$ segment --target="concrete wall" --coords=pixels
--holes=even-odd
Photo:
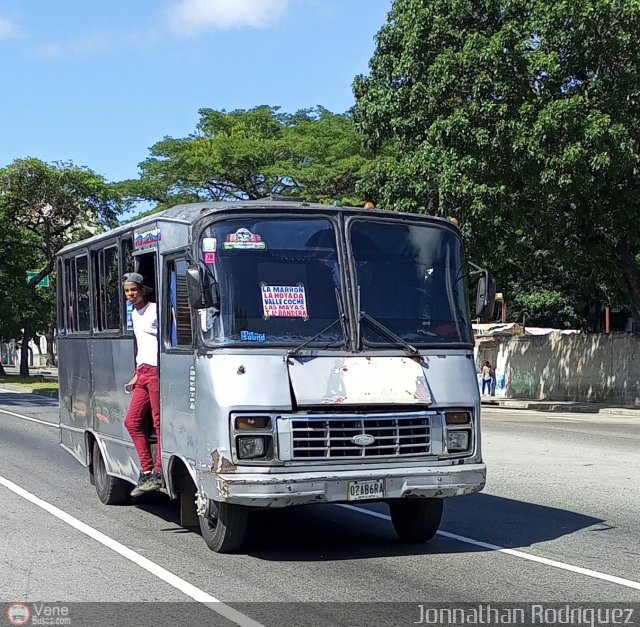
[[[592,334],[564,335],[554,333],[546,336],[523,335],[503,339],[499,343],[496,365],[497,383],[496,396],[544,400],[591,401],[640,406],[640,339],[626,334]]]

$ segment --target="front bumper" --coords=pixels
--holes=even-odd
[[[467,494],[482,490],[486,480],[486,465],[482,463],[452,466],[384,469],[369,469],[334,472],[320,472],[256,474],[227,473],[200,477],[204,491],[208,498],[235,504],[260,507],[283,507],[308,503],[347,502],[348,481],[362,481],[385,478],[385,499],[420,497],[427,498],[442,498]]]

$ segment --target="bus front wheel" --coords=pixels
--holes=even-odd
[[[132,488],[131,484],[122,479],[108,475],[103,457],[96,440],[93,444],[92,461],[92,475],[98,497],[103,504],[110,505],[122,505],[128,503],[129,499],[129,495]]]
[[[440,525],[442,517],[444,500],[435,498],[419,499],[395,499],[388,502],[391,520],[396,533],[401,541],[415,543],[430,541],[436,534]]]
[[[246,507],[222,502],[210,501],[208,514],[198,516],[202,537],[210,550],[220,553],[232,553],[238,551],[243,544],[246,534],[248,513]]]

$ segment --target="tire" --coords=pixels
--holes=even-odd
[[[202,536],[209,549],[218,553],[232,553],[237,551],[241,548],[246,535],[248,512],[247,508],[243,506],[211,501],[210,508],[214,511],[208,516],[198,516]]]
[[[98,497],[103,504],[110,505],[123,505],[129,503],[129,495],[132,489],[131,484],[125,480],[108,475],[104,461],[99,447],[96,440],[93,444],[92,465],[92,470],[93,482],[95,486]]]
[[[417,543],[428,542],[434,537],[440,525],[443,513],[444,499],[432,498],[422,499],[396,499],[388,502],[392,523],[398,537],[402,542]]]

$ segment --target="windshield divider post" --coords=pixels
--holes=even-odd
[[[363,350],[362,341],[361,322],[363,313],[361,309],[361,297],[360,286],[358,283],[357,288],[357,294],[356,296],[357,300],[356,307],[357,305],[358,318],[356,328],[356,347],[355,347],[357,351]]]

